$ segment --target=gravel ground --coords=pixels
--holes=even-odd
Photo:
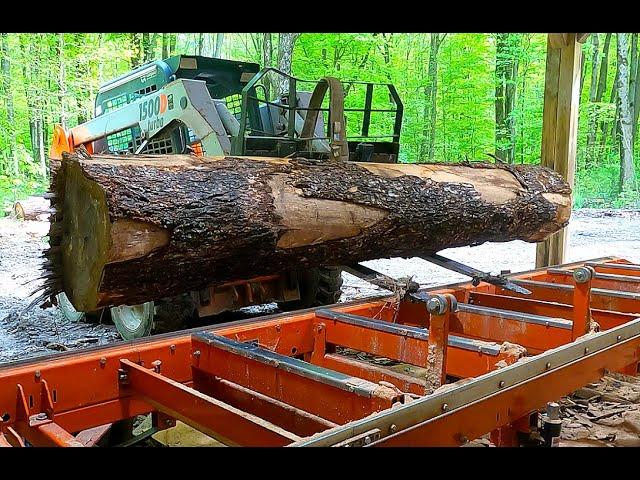
[[[0,363],[50,353],[56,350],[74,349],[112,342],[120,338],[112,325],[96,325],[68,322],[55,307],[44,309],[36,307],[28,311],[24,311],[29,302],[29,293],[38,285],[37,280],[24,286],[24,282],[37,279],[41,253],[46,244],[43,238],[48,229],[48,223],[32,221],[19,222],[8,218],[0,218]],[[582,209],[574,212],[569,229],[570,235],[569,262],[609,255],[617,255],[640,264],[640,211]],[[485,244],[474,247],[465,247],[443,250],[441,254],[483,270],[496,273],[502,270],[521,271],[535,268],[535,245],[519,241],[500,244]],[[414,280],[424,286],[428,286],[465,280],[467,278],[417,258],[396,258],[364,262],[368,266],[393,277],[413,276]],[[384,291],[343,272],[344,283],[341,301],[378,295]]]
[[[30,302],[29,295],[40,282],[36,280],[24,285],[27,282],[38,278],[42,252],[47,244],[43,236],[48,232],[48,223],[35,221],[18,221],[7,218],[0,218],[0,363],[40,355],[49,354],[55,351],[74,349],[112,342],[120,338],[112,325],[97,325],[68,322],[56,307],[44,309],[37,307],[24,311]]]

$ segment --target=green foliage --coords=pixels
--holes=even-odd
[[[10,61],[11,93],[14,109],[14,121],[9,125],[5,92],[0,87],[0,200],[3,204],[36,191],[43,191],[45,183],[33,130],[34,121],[42,118],[45,156],[48,151],[53,126],[63,119],[70,128],[92,117],[95,96],[101,84],[130,70],[135,60],[144,61],[140,48],[141,34],[119,33],[7,33],[8,50],[5,55]],[[425,131],[430,122],[426,110],[431,33],[303,33],[298,39],[294,49],[292,71],[295,76],[311,80],[330,75],[346,80],[362,80],[395,84],[404,104],[404,120],[401,141],[400,161],[407,162],[425,161],[419,157],[425,142]],[[496,132],[495,111],[496,77],[496,34],[448,33],[440,44],[438,56],[435,139],[435,160],[489,159],[486,154],[495,152]],[[593,44],[589,41],[583,47],[585,60],[579,119],[575,206],[639,206],[635,191],[619,192],[619,148],[615,134],[611,133],[616,113],[611,93],[616,73],[616,38],[613,34],[608,59],[607,83],[602,101],[594,104],[589,101]],[[515,107],[512,114],[515,122],[515,163],[537,163],[540,159],[547,38],[544,34],[510,34],[507,53],[518,60]],[[161,58],[162,38],[175,44],[172,54],[196,54],[200,42],[203,47],[202,55],[213,55],[216,34],[179,33],[175,34],[150,33],[150,58]],[[265,33],[233,33],[224,35],[222,57],[263,64]],[[371,135],[391,133],[394,115],[380,112],[372,114]],[[348,89],[345,101],[347,109],[364,106],[365,89],[355,84]],[[385,109],[391,104],[385,89],[375,87],[374,108]],[[347,127],[349,135],[358,134],[363,114],[350,112]],[[20,174],[15,178],[12,174],[12,137],[15,141]],[[278,62],[278,33],[271,34],[273,66]],[[598,132],[595,145],[588,145],[589,125],[596,123]],[[636,162],[640,156],[640,145],[635,148]],[[605,36],[600,34],[600,54]]]

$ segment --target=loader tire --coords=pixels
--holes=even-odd
[[[190,320],[194,318],[195,312],[195,306],[190,293],[166,298],[160,300],[130,307],[128,306],[112,307],[110,313],[114,324],[123,339],[130,340],[145,337],[152,334],[172,332],[186,328]]]
[[[300,300],[278,303],[279,308],[284,311],[288,311],[309,308],[337,303],[341,295],[342,278],[340,269],[328,267],[313,268],[315,269],[297,270],[297,276],[300,295]]]
[[[165,333],[180,330],[188,327],[190,321],[194,319],[196,315],[196,305],[190,293],[180,295],[163,299],[156,302],[153,333]]]

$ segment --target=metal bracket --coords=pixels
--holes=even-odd
[[[453,260],[447,258],[437,254],[420,257],[425,260],[452,271],[468,276],[472,278],[472,285],[477,286],[480,282],[484,282],[501,287],[501,288],[525,295],[531,295],[530,291],[510,281],[504,274],[496,275],[490,274]]]

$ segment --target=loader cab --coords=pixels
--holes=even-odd
[[[346,147],[342,159],[352,161],[394,163],[398,161],[403,113],[403,105],[394,84],[384,83],[339,80],[331,77],[312,80],[307,80],[289,75],[274,68],[263,68],[242,90],[242,105],[257,107],[260,114],[258,121],[251,118],[250,109],[241,110],[239,133],[232,141],[232,153],[236,155],[267,156],[298,156],[321,159],[332,158],[331,151],[338,136],[342,135]],[[341,124],[343,114],[345,124],[339,127],[344,131],[333,131],[338,120]],[[306,120],[309,115],[312,119],[308,129]],[[334,88],[340,93],[335,95]]]

